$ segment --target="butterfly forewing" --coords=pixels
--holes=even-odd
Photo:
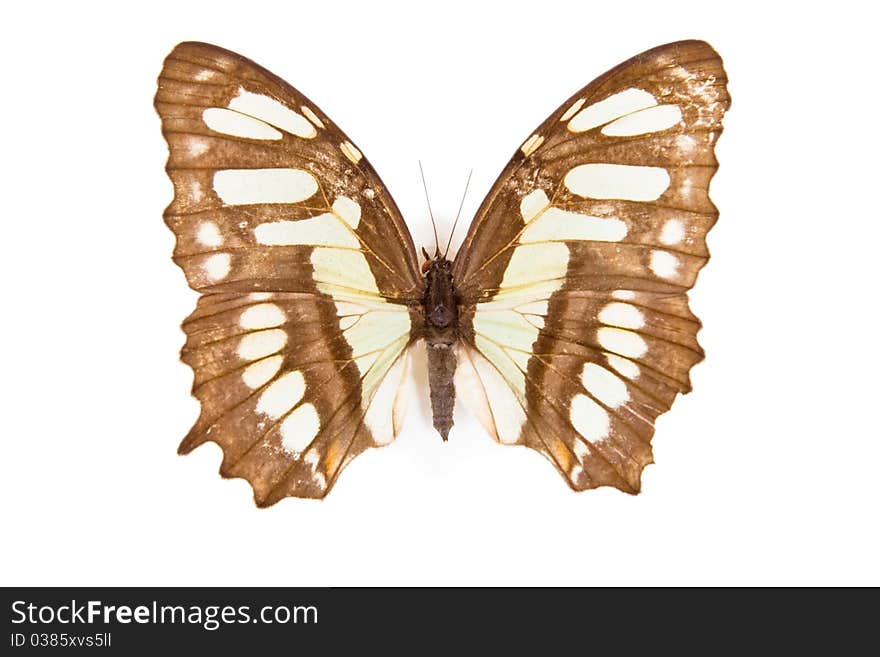
[[[480,418],[501,442],[529,445],[546,455],[577,490],[608,484],[633,493],[639,489],[641,471],[650,461],[654,419],[669,408],[676,394],[689,391],[689,369],[703,357],[695,336],[700,324],[689,310],[686,295],[709,256],[704,239],[718,215],[708,196],[709,182],[717,167],[713,149],[729,99],[721,60],[707,43],[688,41],[655,48],[616,67],[570,98],[524,141],[482,204],[455,262],[454,272],[464,312],[459,381],[465,399],[481,400]]]
[[[347,462],[366,447],[391,441],[396,430],[397,387],[405,370],[412,325],[408,306],[420,298],[422,282],[412,241],[392,198],[359,150],[316,105],[285,82],[243,57],[208,44],[183,43],[166,58],[155,101],[170,152],[167,168],[175,196],[164,217],[177,237],[175,257],[192,287],[203,294],[194,313],[183,324],[188,338],[181,357],[195,372],[194,393],[203,406],[199,419],[180,447],[183,452],[211,439],[224,449],[223,475],[247,478],[259,504],[270,504],[286,496],[323,497]]]

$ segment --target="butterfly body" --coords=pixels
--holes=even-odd
[[[422,303],[424,322],[424,336],[427,348],[430,395],[434,426],[445,441],[452,426],[455,395],[454,377],[456,366],[455,346],[460,337],[459,316],[459,301],[452,274],[452,262],[440,255],[426,262],[425,287]]]
[[[404,219],[375,170],[346,134],[301,92],[247,58],[206,43],[180,43],[165,60],[155,101],[170,153],[166,168],[175,192],[164,218],[177,237],[174,257],[201,298],[183,325],[187,338],[181,357],[194,371],[193,393],[201,403],[201,414],[179,448],[184,453],[210,440],[223,447],[222,476],[247,478],[259,506],[268,506],[287,496],[324,498],[348,463],[366,449],[391,443],[401,429],[409,351],[421,339],[427,346],[433,424],[445,440],[451,428],[456,393],[498,443],[530,447],[548,459],[575,491],[609,485],[629,493],[639,492],[642,469],[652,461],[653,422],[690,388],[689,370],[704,356],[695,336],[701,325],[689,308],[687,293],[709,256],[704,238],[719,215],[707,193],[717,165],[713,152],[730,100],[720,56],[703,41],[682,41],[651,49],[613,68],[566,100],[517,149],[479,208],[453,262],[437,254],[422,267]]]

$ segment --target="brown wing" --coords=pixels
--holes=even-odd
[[[548,457],[576,490],[608,485],[637,493],[643,467],[650,462],[654,419],[670,407],[677,393],[690,391],[689,369],[703,357],[695,336],[700,324],[688,308],[686,293],[709,257],[704,238],[718,216],[708,196],[709,182],[717,167],[713,151],[729,101],[721,59],[707,43],[686,40],[652,49],[616,67],[571,97],[526,140],[502,173],[479,210],[455,262],[454,274],[467,316],[461,386],[486,403],[482,413],[486,425],[502,442],[526,444]]]
[[[286,496],[324,497],[347,461],[367,447],[393,439],[392,410],[412,327],[407,304],[420,298],[422,282],[413,243],[396,206],[368,161],[324,113],[290,85],[243,57],[206,43],[180,43],[165,60],[155,101],[170,152],[167,169],[175,195],[164,216],[177,238],[174,257],[192,287],[203,294],[194,313],[183,324],[188,337],[182,357],[195,371],[194,393],[203,406],[199,419],[179,448],[183,453],[210,439],[224,449],[223,476],[245,477],[253,487],[257,504],[269,505]]]

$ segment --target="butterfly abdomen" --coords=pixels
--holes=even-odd
[[[425,334],[428,356],[430,394],[434,427],[445,441],[453,424],[455,389],[453,381],[456,365],[454,346],[459,336],[458,300],[451,273],[451,262],[442,257],[430,261],[426,271],[426,284],[422,302],[425,321]]]

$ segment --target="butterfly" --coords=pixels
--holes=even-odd
[[[173,257],[201,298],[182,326],[187,338],[180,357],[194,370],[193,394],[201,404],[201,414],[178,448],[183,454],[210,440],[223,449],[221,476],[246,478],[260,507],[288,497],[323,498],[352,459],[368,448],[389,444],[400,431],[405,405],[403,390],[412,345],[423,342],[427,351],[433,424],[445,441],[452,426],[456,395],[470,405],[483,426],[499,443],[528,446],[546,456],[575,491],[606,486],[637,494],[643,468],[652,461],[653,422],[690,386],[689,369],[704,357],[695,336],[701,324],[689,309],[686,295],[709,256],[704,237],[719,216],[707,192],[717,165],[713,150],[730,100],[721,59],[705,41],[682,41],[651,49],[615,67],[567,99],[518,148],[483,201],[455,258],[418,253],[400,212],[376,172],[352,140],[310,100],[280,78],[239,54],[205,43],[181,42],[164,61],[155,101],[170,155],[166,166],[175,194],[163,216],[177,238]]]

